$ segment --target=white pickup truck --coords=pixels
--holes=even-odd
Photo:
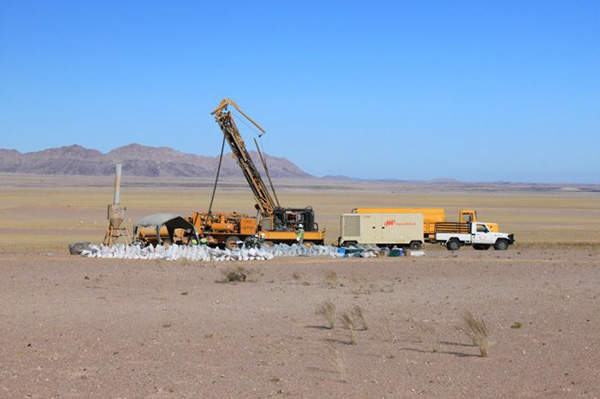
[[[513,234],[495,232],[491,232],[484,222],[478,222],[466,224],[459,223],[455,224],[456,228],[449,228],[450,223],[441,224],[439,232],[436,228],[435,241],[440,243],[446,246],[448,250],[457,250],[464,245],[472,245],[474,249],[481,250],[487,250],[493,245],[495,250],[505,250],[514,243],[515,239]]]

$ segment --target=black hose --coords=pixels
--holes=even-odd
[[[221,167],[224,150],[225,140],[225,136],[224,134],[223,138],[220,155],[218,165],[217,171],[214,184],[210,202],[208,212],[208,214],[211,214],[212,208],[213,203],[216,191],[218,181]]]

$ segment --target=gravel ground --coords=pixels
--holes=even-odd
[[[270,261],[222,264],[183,262],[92,259],[56,254],[0,254],[0,397],[184,398],[325,397],[447,397],[451,398],[578,397],[600,397],[600,246],[511,248],[507,251],[474,251],[466,247],[455,254],[429,246],[424,258],[343,259],[315,258],[277,259]],[[328,299],[335,303],[339,314],[357,305],[363,307],[368,329],[356,331],[357,345],[349,345],[351,333],[338,322],[334,329],[328,329],[326,320],[314,312],[317,306]],[[490,329],[489,358],[482,358],[468,337],[458,329],[465,310],[485,319]],[[225,269],[240,266],[249,270],[249,281],[242,283],[219,283]]]

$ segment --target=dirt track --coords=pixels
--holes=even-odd
[[[232,284],[215,283],[224,268],[240,265],[203,265],[173,262],[98,260],[52,254],[45,256],[0,255],[0,397],[95,397],[100,398],[175,397],[260,397],[281,396],[304,397],[600,397],[600,285],[600,247],[583,246],[564,249],[514,248],[506,252],[461,250],[456,255],[429,247],[427,258],[348,259],[344,260],[303,258],[246,263],[242,266],[258,270],[255,282]],[[315,314],[316,305],[330,298],[341,312],[357,304],[365,308],[368,331],[357,331],[358,345],[349,345],[350,332],[338,326],[332,330],[324,328],[326,321]],[[480,358],[467,337],[456,329],[466,309],[485,318],[491,329],[490,358]],[[522,328],[510,328],[517,321]]]

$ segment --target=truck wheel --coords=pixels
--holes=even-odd
[[[498,239],[494,245],[494,249],[497,250],[507,250],[509,245],[507,240],[505,239]]]
[[[235,236],[229,236],[225,241],[225,247],[231,250],[236,249],[238,245],[237,242],[240,240],[239,237]]]
[[[490,247],[490,245],[488,244],[474,244],[473,247],[476,250],[488,250]]]
[[[409,245],[409,248],[412,250],[419,250],[421,248],[422,244],[420,241],[411,241]]]
[[[456,239],[450,239],[446,244],[447,249],[451,251],[455,251],[460,249],[460,242]]]

